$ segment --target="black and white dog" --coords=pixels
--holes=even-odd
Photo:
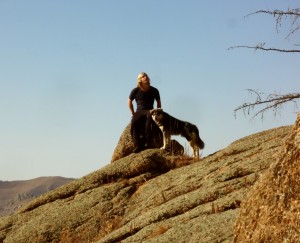
[[[201,138],[200,139],[198,128],[194,125],[188,122],[179,120],[179,119],[173,117],[161,109],[150,109],[150,114],[153,120],[161,130],[163,134],[163,147],[160,149],[166,149],[170,144],[171,139],[171,135],[180,135],[186,138],[193,150],[194,158],[199,159],[199,150],[204,148],[205,145]]]

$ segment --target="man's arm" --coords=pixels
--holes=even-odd
[[[157,108],[161,108],[161,100],[159,98],[157,101]]]
[[[134,108],[133,103],[131,99],[128,99],[128,106],[132,116],[133,116],[134,112]]]

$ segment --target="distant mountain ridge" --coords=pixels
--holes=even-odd
[[[73,178],[67,178],[56,176],[51,177],[40,177],[33,179],[28,180],[12,181],[0,181],[0,217],[12,214],[16,210],[22,206],[23,204],[28,202],[44,193],[48,192],[52,190],[70,182],[74,180]]]

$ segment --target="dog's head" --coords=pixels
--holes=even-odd
[[[163,109],[159,108],[155,109],[150,110],[150,114],[152,118],[156,123],[160,123],[162,121],[163,117]]]

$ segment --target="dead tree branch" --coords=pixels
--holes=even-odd
[[[271,15],[275,18],[276,24],[276,29],[278,33],[279,31],[280,26],[281,27],[283,20],[291,19],[289,20],[291,21],[289,33],[287,34],[286,39],[288,38],[300,30],[299,17],[300,19],[300,8],[296,8],[294,9],[288,9],[287,11],[273,10],[275,11],[260,10],[247,15],[244,17],[248,17],[257,14],[267,14]],[[260,43],[255,46],[243,45],[233,46],[227,49],[229,50],[237,48],[245,48],[257,50],[270,51],[280,52],[291,53],[299,53],[300,51],[299,49],[291,49],[269,48],[265,48],[265,43],[262,44]],[[297,44],[294,46],[298,46]]]
[[[270,94],[265,98],[263,98],[264,94],[254,90],[250,89],[248,89],[248,91],[256,96],[256,100],[253,102],[247,102],[238,107],[234,110],[234,114],[236,118],[236,112],[243,110],[244,116],[246,114],[250,115],[251,111],[253,111],[257,106],[266,105],[265,107],[261,109],[254,113],[254,114],[252,118],[258,117],[256,116],[261,115],[261,118],[263,118],[264,113],[269,110],[273,109],[274,117],[279,111],[279,107],[280,109],[283,104],[285,104],[289,102],[293,102],[296,108],[297,106],[297,102],[296,100],[300,98],[300,93],[295,93],[283,95],[277,94],[276,93]]]
[[[246,45],[233,46],[229,48],[228,49],[228,50],[238,48],[245,48],[258,50],[269,51],[283,52],[288,53],[299,53],[300,51],[300,50],[296,49],[292,50],[285,49],[271,48],[266,48],[262,46],[259,44],[255,46],[244,46]]]
[[[288,103],[292,101],[297,109],[297,101],[300,97],[300,93],[292,93],[281,95],[276,93],[272,93],[266,96],[262,93],[251,89],[247,89],[250,93],[255,95],[256,99],[254,102],[247,102],[238,107],[234,111],[235,118],[238,111],[243,111],[244,115],[249,114],[257,108],[259,110],[254,113],[252,119],[261,114],[261,119],[266,111],[273,110],[274,116],[276,116],[282,106],[283,105]],[[299,19],[300,17],[300,7],[295,9],[289,9],[286,11],[275,10],[273,11],[260,10],[250,14],[245,17],[256,14],[270,14],[275,18],[276,22],[276,27],[277,33],[283,22],[283,20],[291,19],[290,31],[286,38],[290,37],[292,35],[300,29]],[[240,48],[247,48],[256,50],[271,51],[281,52],[288,53],[299,53],[300,50],[296,49],[292,49],[268,48],[265,47],[265,43],[260,43],[255,46],[242,45],[230,47],[229,49]]]

